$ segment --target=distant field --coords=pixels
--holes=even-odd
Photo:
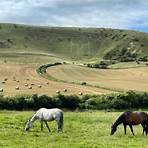
[[[36,70],[39,66],[43,64],[42,62],[47,63],[62,62],[63,60],[59,58],[52,56],[34,54],[36,55],[29,54],[22,55],[23,58],[20,57],[16,58],[8,54],[6,58],[0,58],[0,88],[4,88],[4,92],[1,93],[5,95],[28,94],[35,94],[33,93],[43,94],[54,95],[58,89],[64,94],[78,94],[79,92],[83,92],[83,94],[100,94],[105,93],[103,94],[110,93],[116,91],[132,90],[143,91],[148,91],[148,80],[147,75],[148,71],[148,67],[144,67],[129,68],[123,67],[127,64],[119,66],[124,69],[94,69],[80,66],[71,64],[68,64],[50,67],[47,70],[48,75],[53,77],[64,82],[49,80],[43,78],[37,74]],[[3,85],[2,83],[5,78],[9,79]],[[20,89],[18,90],[15,89],[18,85]],[[80,85],[84,82],[88,85]],[[32,89],[28,89],[28,86],[32,86]],[[63,92],[63,89],[67,89],[67,92]],[[6,64],[3,60],[7,59]],[[43,86],[40,88],[37,86],[39,85]],[[25,84],[29,84],[26,88]],[[132,67],[132,63],[130,63],[131,67]],[[143,66],[145,65],[140,65]]]
[[[119,63],[113,64],[109,66],[108,67],[108,68],[115,69],[124,69],[131,68],[135,68],[138,67],[136,68],[141,67],[146,67],[147,66],[147,62],[139,62],[139,64],[138,64],[135,62],[121,62]]]
[[[15,64],[38,64],[47,63],[60,62],[64,61],[61,58],[51,54],[49,54],[38,52],[12,52],[14,53],[10,52],[0,52],[0,64],[2,64],[6,62],[6,63],[10,64],[14,63]]]
[[[11,58],[7,58],[7,63],[3,63],[5,62],[2,60],[0,60],[0,84],[0,88],[3,88],[4,92],[1,92],[2,94],[12,96],[10,95],[25,94],[35,94],[33,93],[44,94],[52,95],[56,94],[57,89],[58,90],[65,94],[79,94],[77,93],[82,92],[85,94],[96,94],[107,93],[112,92],[104,89],[96,88],[85,86],[78,85],[74,84],[69,84],[60,82],[56,82],[49,80],[47,80],[41,77],[36,73],[36,69],[41,65],[42,60],[35,56],[32,56],[32,58],[27,56],[25,59],[25,57],[23,58],[17,59],[19,58],[14,59],[16,58],[9,59]],[[55,57],[48,57],[48,60],[46,59],[47,57],[46,57],[44,62],[51,63],[54,61],[55,62],[57,62]],[[35,59],[36,63],[31,63],[30,61],[30,64],[28,63],[30,59],[33,62],[33,59]],[[3,82],[5,78],[9,79],[5,82],[5,84],[1,83]],[[67,92],[63,92],[64,88],[65,89],[69,90]],[[19,90],[16,90],[15,87],[19,86]],[[24,64],[22,60],[25,60],[26,58],[26,64],[25,62]],[[27,88],[32,85],[32,89]],[[43,86],[40,88],[37,86],[39,85]],[[26,88],[25,84],[29,84],[28,85]],[[39,58],[43,58],[42,56]],[[22,64],[20,64],[21,62],[22,62]],[[38,59],[38,63],[37,61]]]
[[[93,86],[101,86],[107,89],[124,90],[131,90],[144,91],[148,91],[148,79],[147,75],[148,71],[148,67],[142,67],[123,69],[93,69],[85,67],[74,65],[60,65],[58,66],[48,67],[47,73],[51,76],[57,79],[66,81],[68,83],[74,82],[79,83],[85,82]]]
[[[65,83],[63,82],[48,80],[41,77],[36,73],[36,69],[41,65],[48,63],[62,62],[79,64],[84,63],[86,64],[91,63],[96,63],[108,56],[107,60],[115,56],[119,56],[126,49],[128,49],[127,53],[131,55],[136,52],[138,58],[147,58],[148,52],[147,53],[148,41],[148,34],[145,33],[127,30],[96,28],[86,28],[64,27],[42,27],[13,24],[0,24],[0,88],[4,88],[4,92],[0,92],[5,95],[44,93],[50,95],[54,95],[58,89],[63,93],[63,89],[69,90],[65,94],[77,94],[81,92],[85,94],[104,94],[118,91],[129,90],[129,89],[141,91],[148,91],[148,82],[147,75],[148,67],[131,69],[130,67],[145,66],[145,63],[138,64],[135,62],[118,63],[110,66],[112,68],[128,68],[130,69],[108,70],[90,69],[74,65],[66,65],[51,67],[48,70],[48,74],[56,79],[65,81]],[[32,83],[32,90],[25,86],[26,83],[30,86]],[[5,78],[9,79],[3,84],[1,83]],[[15,90],[15,86],[19,86],[20,90]],[[87,85],[81,85],[82,82],[86,82]],[[38,84],[43,87],[38,88]],[[18,81],[14,81],[14,76],[15,78]],[[123,54],[122,57],[127,56]],[[115,50],[116,52],[118,52],[114,55]],[[120,51],[119,55],[117,53]]]
[[[115,120],[122,112],[110,112],[96,111],[74,112],[65,112],[64,117],[64,132],[58,134],[56,130],[56,126],[55,122],[49,123],[52,132],[49,134],[45,126],[43,132],[40,131],[40,123],[38,122],[35,123],[33,128],[28,132],[24,132],[25,121],[33,115],[33,111],[25,111],[21,112],[15,111],[0,111],[0,147],[11,148],[38,148],[42,147],[47,148],[98,148],[102,147],[105,148],[142,148],[140,147],[147,148],[148,144],[147,136],[142,136],[142,130],[141,125],[135,126],[134,130],[135,134],[133,137],[128,127],[127,135],[123,135],[123,127],[121,124],[114,136],[110,136],[110,129],[111,123],[115,121]]]
[[[139,58],[144,55],[148,55],[147,46],[148,48],[148,34],[140,32],[128,30],[111,29],[99,28],[89,28],[67,27],[48,27],[34,26],[14,24],[8,24],[0,23],[0,52],[8,52],[12,53],[17,52],[28,52],[26,53],[35,52],[42,52],[48,54],[52,54],[60,56],[70,60],[80,61],[86,61],[93,60],[94,62],[102,59],[108,52],[113,51],[119,51],[125,48],[125,49],[130,48],[130,52],[136,52]],[[131,48],[131,43],[135,46]]]

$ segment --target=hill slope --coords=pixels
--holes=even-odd
[[[21,52],[40,53],[57,55],[58,56],[63,57],[74,60],[79,60],[96,59],[98,60],[103,58],[108,60],[117,59],[121,56],[131,56],[142,57],[148,54],[148,34],[140,32],[125,30],[118,30],[98,28],[67,28],[61,27],[63,28],[57,27],[40,27],[20,25],[12,24],[0,24],[0,52],[12,52],[10,53]]]

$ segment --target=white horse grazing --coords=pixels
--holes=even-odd
[[[47,128],[48,128],[49,132],[51,131],[48,125],[47,121],[51,121],[55,120],[57,122],[58,128],[58,132],[61,131],[62,131],[63,127],[63,111],[57,108],[50,109],[42,108],[38,110],[26,124],[25,129],[27,131],[31,128],[32,128],[34,121],[39,120],[41,124],[41,132],[43,129],[43,122],[45,123]]]

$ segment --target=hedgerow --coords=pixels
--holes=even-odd
[[[63,63],[57,62],[55,63],[54,63],[42,65],[37,69],[37,72],[40,74],[42,74],[46,73],[46,69],[49,67],[60,65]]]
[[[137,109],[148,108],[148,93],[146,92],[141,92],[127,91],[129,92],[121,93],[117,93],[105,95],[98,95],[94,96],[90,95],[79,96],[73,95],[66,95],[60,94],[50,97],[52,96],[33,94],[35,95],[19,95],[12,97],[6,97],[2,95],[0,95],[0,109],[17,110],[36,110],[43,107],[48,108],[62,108],[74,110],[77,109],[99,109],[97,110],[106,109]]]

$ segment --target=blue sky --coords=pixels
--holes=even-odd
[[[0,23],[14,23],[34,25],[53,26],[61,26],[90,27],[112,28],[127,29],[132,29],[141,31],[148,32],[148,0],[0,0]]]

